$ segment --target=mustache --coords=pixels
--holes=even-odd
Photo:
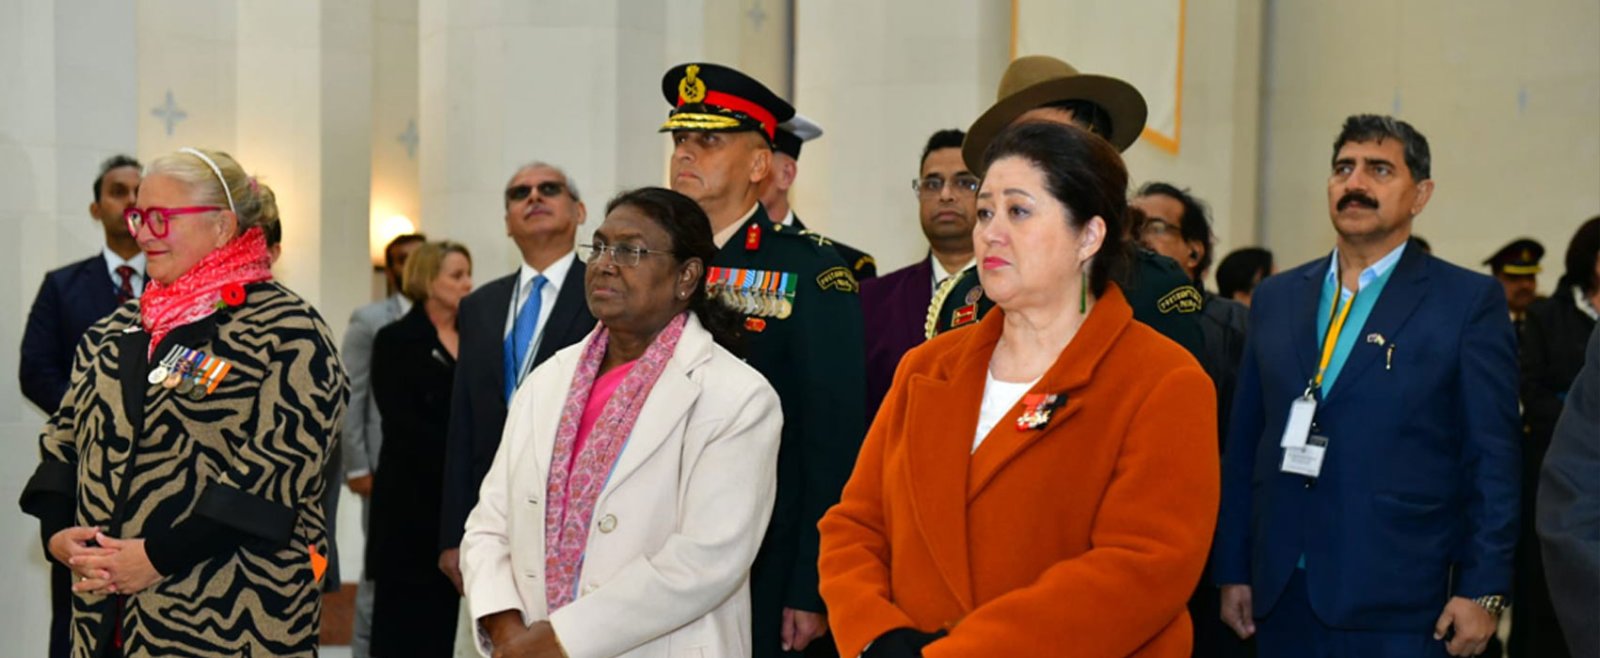
[[[1377,201],[1369,196],[1359,192],[1350,192],[1341,197],[1336,205],[1336,210],[1343,211],[1351,204],[1360,204],[1366,207],[1376,209],[1379,205]]]

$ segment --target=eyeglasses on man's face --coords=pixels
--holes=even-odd
[[[173,208],[153,207],[141,208],[129,207],[124,210],[123,217],[131,234],[137,236],[142,228],[148,226],[152,235],[158,238],[165,238],[169,232],[171,219],[183,215],[220,211],[225,209],[219,206],[191,206]]]
[[[597,264],[602,256],[609,254],[615,264],[625,267],[634,267],[638,265],[645,254],[672,255],[670,251],[651,250],[641,246],[624,243],[614,245],[598,244],[578,245],[579,256],[587,263]]]
[[[1156,238],[1168,235],[1176,236],[1181,232],[1179,227],[1160,219],[1154,218],[1147,218],[1138,228],[1139,232],[1142,237],[1151,238]]]
[[[526,199],[536,190],[541,197],[548,198],[554,198],[566,192],[567,186],[563,183],[555,181],[547,181],[533,185],[523,184],[507,188],[505,192],[505,198],[508,203]]]
[[[955,193],[974,195],[980,187],[981,181],[975,176],[968,174],[960,174],[948,180],[941,176],[932,175],[912,181],[912,186],[919,196],[930,197],[940,194],[947,185],[955,185],[951,190]]]

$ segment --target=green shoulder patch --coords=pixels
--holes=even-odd
[[[1183,314],[1199,312],[1203,305],[1203,297],[1193,285],[1184,285],[1175,288],[1158,300],[1157,305],[1158,310],[1163,314],[1179,313]]]
[[[817,278],[818,285],[823,291],[832,289],[847,293],[856,293],[858,289],[858,284],[851,270],[845,267],[837,266],[824,271]]]

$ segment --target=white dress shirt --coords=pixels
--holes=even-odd
[[[130,259],[124,259],[105,246],[102,253],[107,265],[114,290],[121,290],[121,278],[117,272],[117,268],[124,265],[132,267],[135,272],[130,279],[134,299],[141,297],[146,279],[145,272],[147,258],[145,254],[141,251]]]
[[[517,316],[533,292],[533,279],[542,274],[546,279],[540,291],[542,297],[533,340],[518,371],[525,376],[541,341],[543,332],[551,315],[555,302],[568,273],[576,259],[575,252],[569,252],[541,272],[524,262],[519,269],[518,279],[508,311],[502,339],[511,336]]]

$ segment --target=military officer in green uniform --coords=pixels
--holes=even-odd
[[[850,474],[865,431],[863,329],[855,276],[828,241],[801,229],[773,222],[758,200],[761,183],[770,173],[776,125],[792,117],[793,108],[757,81],[733,69],[708,63],[674,66],[663,78],[662,91],[673,108],[661,131],[670,132],[675,146],[670,164],[671,188],[696,200],[708,214],[720,250],[707,272],[711,291],[745,315],[745,357],[773,385],[781,400],[784,422],[778,460],[778,485],[774,512],[751,573],[753,657],[776,656],[799,651],[826,631],[826,614],[817,588],[818,520],[836,502]]]
[[[1045,121],[1073,125],[1099,135],[1124,151],[1141,135],[1147,114],[1146,102],[1135,88],[1120,79],[1080,73],[1064,61],[1045,56],[1029,56],[1012,61],[1002,77],[996,103],[973,123],[963,143],[962,154],[969,170],[982,175],[982,154],[997,133],[1016,122]],[[1204,356],[1204,338],[1199,320],[1204,298],[1177,262],[1143,248],[1137,248],[1132,270],[1118,279],[1136,318],[1186,348],[1210,373],[1214,367]],[[944,282],[950,289],[935,293],[927,327],[930,336],[941,331],[975,322],[992,305],[982,295],[976,271],[970,268]]]
[[[797,113],[790,119],[780,124],[775,133],[772,172],[762,185],[760,200],[769,217],[778,223],[800,229],[808,229],[791,208],[788,193],[798,175],[798,161],[803,144],[822,136],[823,130],[819,125]],[[859,281],[877,276],[876,261],[871,255],[838,241],[829,240]]]

